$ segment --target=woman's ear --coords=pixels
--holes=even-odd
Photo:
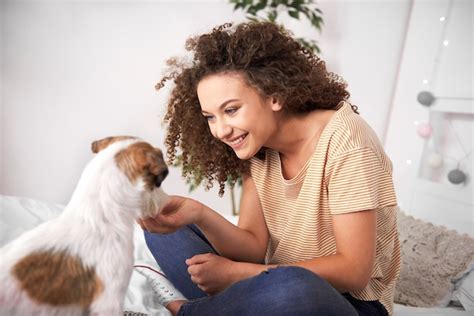
[[[274,96],[271,96],[269,101],[271,102],[271,109],[276,112],[282,110],[282,106],[283,108],[281,101],[278,97]]]

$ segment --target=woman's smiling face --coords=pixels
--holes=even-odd
[[[275,113],[281,110],[281,105],[277,102],[275,98],[265,98],[260,95],[256,89],[248,85],[244,79],[242,74],[234,73],[222,73],[206,76],[200,81],[197,87],[197,92],[203,116],[207,119],[212,135],[232,148],[240,159],[249,159],[255,155],[267,142],[271,136],[277,129],[277,122]]]

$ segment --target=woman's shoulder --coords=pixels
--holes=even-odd
[[[329,166],[336,164],[341,161],[346,161],[346,158],[350,156],[355,162],[369,160],[376,157],[383,168],[391,173],[392,165],[390,158],[388,157],[378,136],[368,123],[359,115],[350,110],[337,117],[327,138],[326,151],[326,164]]]
[[[347,103],[347,105],[335,118],[327,137],[327,146],[328,150],[331,154],[338,155],[351,151],[359,149],[368,148],[378,151],[382,149],[382,145],[376,133],[368,123],[364,120],[362,116],[356,113],[352,110],[351,105]]]

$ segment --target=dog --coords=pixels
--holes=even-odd
[[[105,138],[92,143],[92,151],[97,154],[86,166],[68,204],[59,217],[44,223],[18,237],[0,249],[0,315],[86,315],[103,316],[123,315],[123,302],[133,269],[133,227],[137,219],[156,215],[168,196],[161,188],[161,184],[169,172],[161,151],[136,137],[126,136],[118,136]]]

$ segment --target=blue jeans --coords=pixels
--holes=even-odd
[[[145,239],[149,248],[155,259],[175,287],[190,300],[179,309],[178,315],[227,315],[231,316],[256,315],[321,315],[325,316],[340,315],[348,316],[367,315],[373,316],[388,315],[385,309],[379,301],[361,301],[352,297],[347,293],[341,294],[326,281],[314,273],[306,269],[298,267],[280,267],[263,272],[258,275],[235,283],[224,290],[212,296],[207,295],[192,282],[188,273],[185,260],[197,254],[212,253],[217,254],[213,247],[198,228],[193,225],[189,225],[171,234],[157,234],[145,232]]]

